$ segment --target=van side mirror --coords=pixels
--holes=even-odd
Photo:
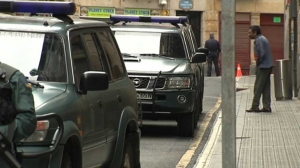
[[[206,62],[207,58],[207,55],[204,53],[196,52],[198,53],[195,53],[192,57],[191,62],[194,63],[201,63]]]
[[[108,75],[104,72],[91,71],[87,71],[82,74],[80,80],[80,92],[86,93],[88,91],[97,91],[104,90],[108,89],[109,83]]]
[[[209,51],[207,48],[199,47],[197,50],[197,52],[200,52],[205,54],[208,55]]]

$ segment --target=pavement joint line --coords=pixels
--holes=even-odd
[[[209,139],[204,148],[204,149],[200,155],[196,164],[195,166],[194,164],[194,168],[208,168],[214,151],[214,149],[218,141],[218,139],[221,133],[222,127],[221,129],[222,121],[222,111],[220,111],[218,115],[217,120],[209,137]]]
[[[221,97],[219,97],[218,100],[215,105],[206,115],[203,121],[201,122],[199,130],[197,131],[193,140],[189,148],[181,158],[179,162],[177,163],[176,168],[185,168],[190,162],[195,152],[195,151],[198,147],[208,126],[213,115],[219,108],[221,104]]]

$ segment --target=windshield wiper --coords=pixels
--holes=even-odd
[[[175,60],[175,58],[169,57],[165,55],[161,54],[149,53],[142,53],[144,54],[140,54],[140,56],[148,56],[159,57],[166,58],[171,60]]]
[[[126,53],[121,53],[123,57],[126,57],[137,58],[137,56],[134,56],[130,54]]]

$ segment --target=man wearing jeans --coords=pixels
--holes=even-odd
[[[266,37],[265,37],[261,34],[261,30],[259,26],[251,26],[249,29],[248,34],[250,39],[255,39],[254,46],[254,58],[256,62],[256,78],[254,86],[254,95],[253,99],[252,106],[249,110],[245,110],[248,112],[271,112],[271,86],[270,77],[274,65],[273,58],[270,45]],[[261,94],[262,96],[263,108],[259,109]]]

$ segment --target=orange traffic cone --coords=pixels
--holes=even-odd
[[[237,67],[236,78],[239,79],[242,77],[242,73],[241,68],[239,63]]]

